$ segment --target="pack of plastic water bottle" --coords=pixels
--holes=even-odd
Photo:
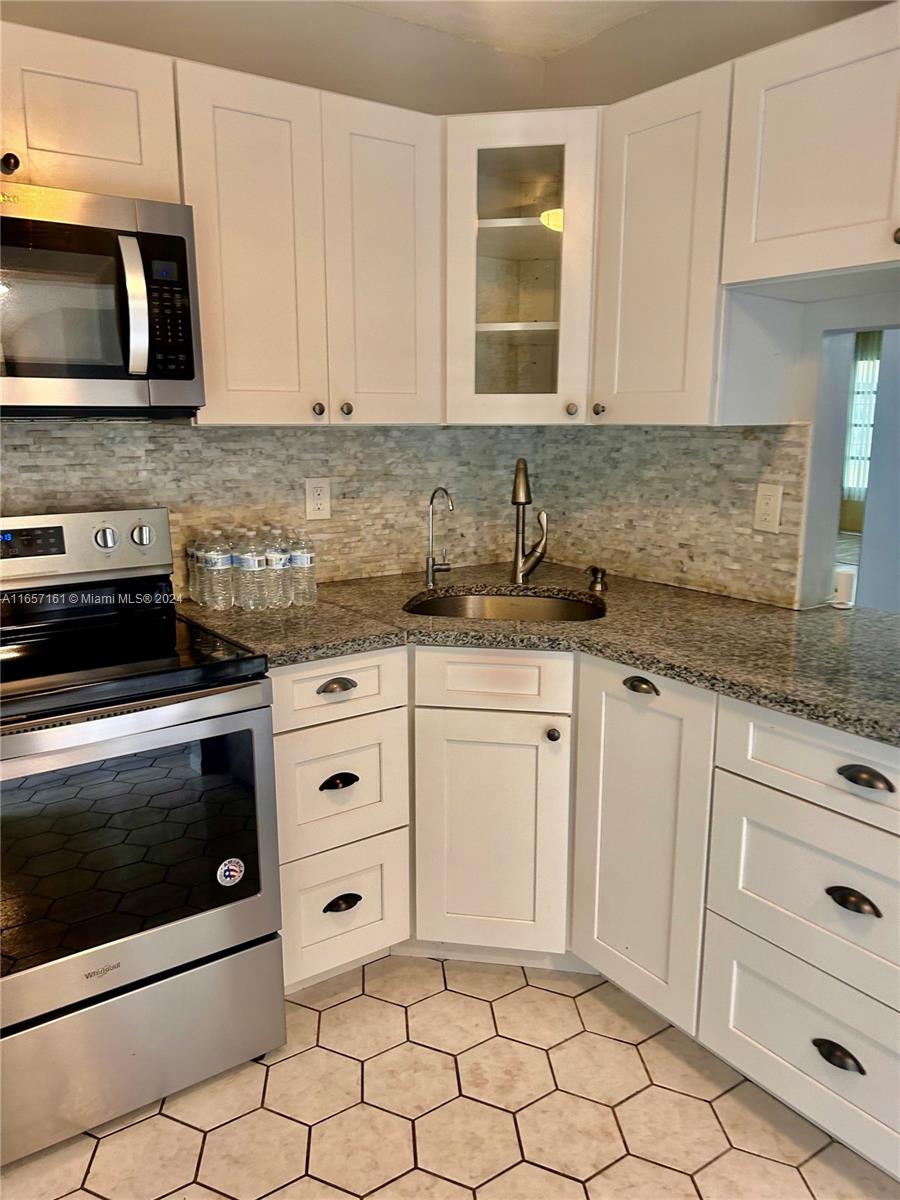
[[[303,531],[274,526],[260,529],[239,527],[231,529],[214,528],[200,531],[185,544],[189,597],[202,606],[217,610],[235,607],[253,611],[315,605],[316,601],[315,549],[311,541]]]

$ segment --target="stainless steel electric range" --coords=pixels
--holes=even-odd
[[[283,1044],[284,1028],[270,687],[265,660],[176,616],[171,585],[171,547],[166,509],[5,518],[0,523],[0,574],[3,626],[0,641],[0,829],[2,836],[2,1159],[9,1162]]]

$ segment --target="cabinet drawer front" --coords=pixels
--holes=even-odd
[[[404,646],[373,654],[361,654],[274,669],[270,672],[273,689],[273,725],[276,734],[345,717],[401,706],[407,702],[407,652]]]
[[[900,1144],[897,1134],[900,1106],[900,1014],[710,912],[707,924],[700,1040],[753,1079],[842,1140],[890,1170],[895,1170]],[[812,1043],[814,1039],[834,1043],[848,1051],[863,1067],[865,1074],[832,1066]]]
[[[839,977],[853,979],[854,986],[892,1006],[900,1003],[900,882],[897,878],[900,844],[895,836],[722,771],[716,771],[708,905],[718,913]],[[875,912],[854,911],[867,901],[874,905]],[[847,889],[832,896],[827,888]]]
[[[900,833],[900,749],[728,698],[720,698],[716,754],[717,765],[872,824]],[[879,774],[893,789],[857,785],[839,773],[840,769],[859,765]]]
[[[429,706],[572,713],[573,657],[567,653],[467,649],[455,650],[427,646],[416,650],[416,704]]]
[[[281,869],[285,982],[289,988],[303,980],[404,940],[409,934],[409,830],[404,828],[285,865]]]
[[[278,735],[275,739],[275,753],[280,862],[284,863],[355,841],[409,823],[409,744],[408,709],[401,708]]]

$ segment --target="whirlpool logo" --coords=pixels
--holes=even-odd
[[[101,978],[120,968],[122,962],[116,962],[112,963],[108,963],[100,967],[84,973],[84,978],[88,980],[96,978]]]

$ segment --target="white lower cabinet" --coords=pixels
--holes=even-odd
[[[420,939],[560,953],[566,949],[567,876],[571,738],[571,717],[533,713],[419,708],[416,713],[416,807],[417,935]]]
[[[283,922],[284,974],[288,989],[302,981],[386,948],[409,937],[409,829],[402,828],[283,865],[280,872]]]
[[[900,1013],[711,912],[707,921],[700,1036],[704,1044],[786,1102],[867,1157],[895,1174],[900,1156]]]
[[[583,655],[579,667],[572,948],[586,962],[689,1033],[696,1032],[716,697],[712,694],[670,679],[630,671],[627,667]]]

